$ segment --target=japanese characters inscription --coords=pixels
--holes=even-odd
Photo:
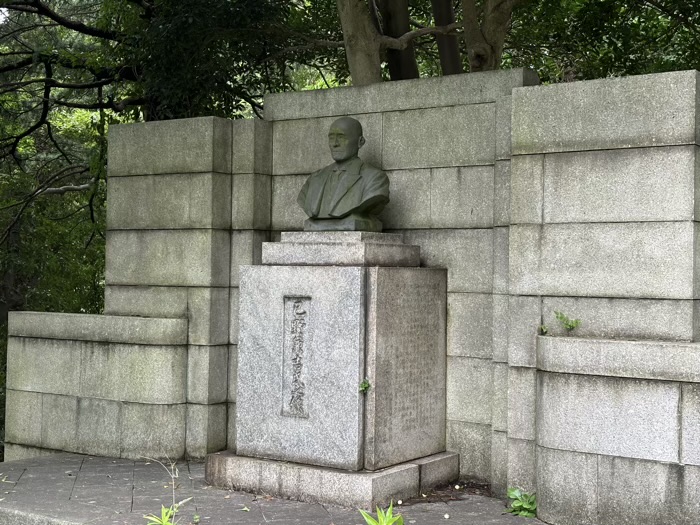
[[[282,412],[282,416],[308,418],[308,409],[306,396],[305,371],[309,355],[309,342],[310,336],[309,329],[311,302],[311,297],[284,297],[284,330]]]

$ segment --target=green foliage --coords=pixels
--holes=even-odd
[[[545,325],[540,325],[539,329],[540,335],[544,335],[543,336],[548,334],[548,327]]]
[[[365,520],[367,525],[404,525],[403,517],[400,514],[395,516],[393,514],[393,501],[385,513],[381,508],[377,507],[377,519],[373,518],[370,514],[360,509],[360,512]]]
[[[175,515],[177,511],[175,507],[167,507],[162,506],[161,513],[160,517],[156,516],[152,514],[143,516],[148,520],[148,525],[174,525],[175,523],[173,520]]]
[[[363,394],[366,394],[370,388],[371,386],[370,381],[366,378],[360,383],[359,387],[359,391]]]
[[[581,321],[578,319],[572,319],[568,317],[568,316],[561,312],[555,311],[554,314],[556,318],[568,332],[571,332],[581,324]]]
[[[507,512],[520,516],[533,518],[536,517],[537,508],[536,497],[535,493],[530,494],[518,488],[509,488],[507,491],[507,496],[511,500],[511,505]]]

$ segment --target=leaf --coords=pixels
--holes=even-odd
[[[246,512],[250,512],[250,509],[246,506],[245,506],[241,509],[237,509],[240,511]]]
[[[368,525],[379,525],[379,523],[368,513],[361,509],[359,509],[360,512]]]

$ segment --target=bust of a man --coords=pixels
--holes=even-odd
[[[365,142],[360,122],[350,117],[342,117],[332,123],[328,135],[331,155],[335,162],[310,175],[300,192],[297,201],[309,218],[305,222],[304,227],[305,231],[340,231],[345,230],[382,231],[382,225],[377,216],[389,201],[389,180],[385,173],[361,160],[358,156],[358,151]]]

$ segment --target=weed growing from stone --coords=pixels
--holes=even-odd
[[[371,386],[369,381],[366,377],[360,384],[359,386],[359,390],[362,394],[366,394],[370,388]]]
[[[172,503],[170,507],[161,506],[161,513],[160,517],[152,514],[144,515],[144,519],[148,520],[148,525],[176,525],[175,517],[181,506],[190,501],[192,497],[176,502],[175,497],[176,481],[179,476],[179,471],[175,462],[169,462],[169,467],[159,460],[148,458],[143,459],[160,464],[168,473],[171,479],[170,484],[172,491]],[[199,522],[199,517],[195,516],[194,524]]]
[[[511,500],[511,505],[507,512],[520,516],[533,518],[536,517],[537,506],[535,493],[530,494],[518,488],[509,488],[507,491],[507,496]]]
[[[383,512],[381,508],[377,507],[377,519],[373,518],[370,514],[362,510],[360,512],[365,520],[367,525],[404,525],[403,517],[400,514],[393,517],[393,500],[386,512]]]
[[[555,311],[554,314],[556,318],[562,325],[566,330],[567,332],[571,332],[581,324],[581,321],[578,319],[572,319],[568,317],[568,316],[561,312]]]

